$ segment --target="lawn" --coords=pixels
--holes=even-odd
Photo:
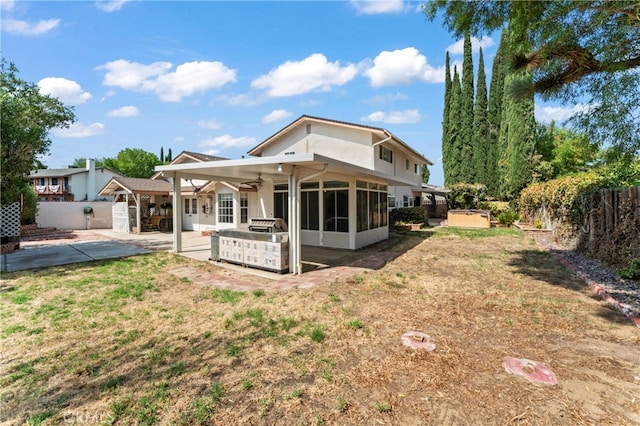
[[[167,253],[3,275],[0,290],[2,360],[0,374],[0,423],[5,424],[255,424],[313,425],[328,424],[640,424],[640,330],[601,300],[555,258],[524,235],[507,230],[465,231],[441,229],[409,232],[388,249],[398,255],[381,269],[337,279],[307,290],[242,292],[194,283],[170,272],[185,267],[231,275],[238,273]],[[557,386],[536,385],[505,371],[501,363],[506,356],[540,361],[556,373]],[[401,344],[401,335],[412,329],[432,335],[437,348],[432,352],[414,351]]]

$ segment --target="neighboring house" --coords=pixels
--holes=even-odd
[[[218,229],[247,227],[251,218],[283,218],[289,227],[290,272],[301,273],[301,246],[305,245],[352,249],[357,249],[388,238],[388,195],[391,186],[412,188],[421,187],[421,166],[431,162],[386,129],[304,115],[279,131],[248,152],[251,158],[236,160],[225,160],[177,162],[155,168],[166,178],[173,179],[173,209],[196,218],[202,227],[201,212],[207,212],[209,221],[205,225]],[[181,230],[196,225],[181,215],[174,215],[174,251],[181,251]],[[190,195],[183,192],[183,182],[189,182],[193,187]]]
[[[38,195],[38,201],[95,201],[99,190],[111,179],[115,177],[122,177],[122,175],[105,167],[96,168],[94,159],[87,159],[86,168],[40,169],[30,174],[29,178],[34,189]]]

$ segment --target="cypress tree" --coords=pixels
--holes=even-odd
[[[488,122],[488,130],[486,146],[486,182],[488,195],[495,197],[499,197],[500,183],[502,179],[498,165],[501,155],[499,147],[499,142],[500,126],[502,115],[502,104],[505,74],[503,65],[504,49],[506,49],[506,30],[501,33],[501,40],[493,61],[489,95],[487,120]]]
[[[474,135],[473,156],[476,182],[487,185],[487,153],[488,149],[487,142],[488,129],[487,112],[487,98],[486,75],[482,48],[480,48],[479,55],[479,64],[477,82],[477,89],[474,110],[474,125],[473,123]]]
[[[470,33],[466,32],[464,38],[463,67],[462,76],[461,113],[461,148],[460,181],[464,182],[473,183],[475,179],[474,161],[473,157],[474,151],[473,147],[474,143],[473,139],[474,135],[473,125],[474,117],[474,75],[473,68],[472,49]]]
[[[166,162],[171,162],[172,160],[172,151],[170,147],[168,150],[168,153],[166,159],[165,157]]]
[[[503,100],[503,110],[500,134],[501,145],[504,149],[501,163],[504,174],[503,185],[501,190],[502,196],[508,200],[514,200],[519,194],[521,190],[531,182],[533,175],[533,167],[532,162],[535,151],[535,133],[536,127],[534,111],[534,103],[533,94],[527,97],[516,99],[508,93],[508,86],[523,79],[532,80],[532,74],[527,72],[521,73],[510,72],[505,77]],[[519,29],[509,29],[507,35],[509,52],[526,52],[529,47],[526,31]],[[513,2],[510,7],[515,8],[528,6]]]
[[[449,149],[449,122],[451,89],[452,83],[450,69],[450,58],[448,50],[446,53],[445,68],[445,81],[444,102],[444,106],[442,128],[442,158],[443,168],[445,175],[445,182],[446,180],[446,174],[450,167],[449,160],[450,160]]]
[[[164,153],[163,148],[161,145],[160,156],[159,160],[162,165],[164,162]]]
[[[451,90],[451,95],[449,109],[448,138],[447,160],[448,168],[445,172],[445,185],[452,185],[461,182],[461,171],[460,169],[462,157],[461,118],[462,99],[460,78],[459,77],[456,66],[454,66],[454,71]]]

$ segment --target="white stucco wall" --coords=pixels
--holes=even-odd
[[[53,227],[59,229],[73,229],[77,230],[92,229],[112,229],[112,202],[96,201],[92,202],[82,201],[75,201],[73,202],[39,202],[36,218],[36,222],[40,228],[44,228]],[[84,206],[91,206],[94,211],[93,215],[89,216],[89,221],[83,212]]]
[[[265,148],[262,153],[262,157],[277,155],[283,155],[287,153],[315,153],[367,168],[373,168],[371,149],[371,132],[354,129],[346,128],[320,123],[311,123],[311,133],[307,135],[306,126],[301,126]]]

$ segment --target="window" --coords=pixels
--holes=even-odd
[[[389,163],[393,163],[393,152],[387,148],[383,146],[380,146],[380,159]]]
[[[36,181],[36,185],[40,186],[44,186],[46,185],[45,183],[45,179],[43,178],[37,178]]]
[[[240,193],[240,223],[248,223],[248,193],[244,192]]]
[[[414,169],[416,174],[419,174],[420,172],[420,168],[418,164],[414,164]]]
[[[301,184],[301,229],[312,230],[319,230],[319,182],[305,182]]]
[[[339,188],[348,188],[348,182],[333,181],[329,181],[324,183],[323,199],[324,203],[324,231],[333,232],[349,232],[349,216],[348,193],[348,189],[336,189]]]
[[[306,132],[307,136],[309,134],[311,134],[311,124],[307,124],[306,127]]]
[[[288,184],[278,184],[274,186],[274,218],[282,218],[288,224]]]
[[[218,193],[218,223],[234,223],[233,200],[233,194],[229,193]]]
[[[184,213],[186,214],[190,214],[190,199],[186,198],[184,201]]]
[[[404,195],[403,198],[403,207],[414,207],[413,201],[413,197],[411,196]]]
[[[410,168],[410,163],[409,159],[406,159],[406,170],[409,170]]]
[[[387,185],[357,181],[356,183],[357,191],[356,197],[357,213],[357,231],[359,232],[387,226],[388,222],[388,204]]]
[[[388,194],[388,202],[389,208],[395,208],[396,206],[396,204],[395,195]]]
[[[51,178],[50,179],[50,184],[53,185],[58,185],[58,179],[57,177],[53,177]]]
[[[193,198],[191,201],[192,204],[191,211],[192,214],[198,214],[198,202],[197,198]]]

